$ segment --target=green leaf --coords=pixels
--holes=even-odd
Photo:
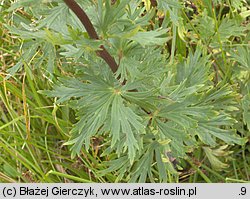
[[[204,150],[207,157],[208,157],[209,161],[214,169],[217,170],[222,170],[228,168],[229,165],[226,164],[222,162],[214,155],[212,150],[211,149],[207,147],[203,147],[203,151]]]
[[[59,29],[62,34],[68,34],[68,30],[66,22],[67,22],[68,14],[67,9],[68,11],[67,5],[66,7],[64,3],[60,4],[59,5],[52,8],[47,16],[41,20],[39,24],[36,28],[36,29],[40,29],[43,27],[49,28],[58,32]]]
[[[211,125],[210,122],[199,123],[199,130],[197,131],[203,131],[208,134],[210,134],[224,141],[229,144],[237,144],[242,145],[244,144],[246,140],[237,136],[236,137],[235,131],[230,129],[228,130],[221,129],[217,127]],[[216,118],[213,119],[216,120]]]
[[[225,18],[222,20],[217,33],[218,34],[220,35],[220,39],[222,42],[227,41],[227,39],[231,36],[235,36],[235,37],[239,36],[243,36],[245,28],[236,22],[236,20]],[[215,37],[216,39],[216,36]]]
[[[112,29],[112,26],[116,26],[115,25],[118,19],[125,15],[125,9],[128,4],[131,1],[127,0],[119,1],[119,2],[112,6],[111,5],[109,0],[105,0],[105,4],[101,1],[98,2],[98,13],[97,26],[100,30],[103,35],[106,36],[109,30]]]
[[[139,161],[135,164],[134,171],[132,171],[131,176],[130,183],[135,183],[138,179],[138,182],[145,182],[148,175],[150,175],[151,169],[150,170],[152,160],[153,158],[153,150],[150,150],[150,147],[149,149],[145,151],[145,155],[142,156]]]
[[[168,41],[169,39],[170,41],[170,37],[162,36],[168,32],[168,29],[158,29],[160,30],[156,30],[144,32],[139,32],[135,35],[131,37],[130,38],[130,39],[139,43],[144,47],[148,45],[162,45]]]
[[[142,122],[142,118],[135,114],[129,107],[125,107],[123,103],[124,103],[120,95],[115,95],[114,100],[112,104],[111,115],[111,132],[112,138],[111,147],[114,146],[121,136],[121,134],[125,134],[125,140],[124,147],[128,147],[128,155],[131,163],[133,162],[136,154],[136,150],[140,149],[139,148],[138,142],[135,136],[136,134],[140,134],[144,132],[144,125],[140,122]]]
[[[200,34],[199,34],[202,39],[207,42],[209,42],[212,37],[214,36],[215,32],[215,23],[214,19],[210,16],[208,16],[208,14],[207,10],[204,10],[197,18],[197,19],[193,22],[197,24],[197,30],[198,30]]]
[[[168,12],[170,13],[170,17],[173,23],[178,26],[179,21],[180,19],[180,15],[177,14],[177,12],[174,12],[174,9],[178,9],[177,10],[182,8],[182,6],[180,2],[179,1],[171,0],[166,0],[162,1],[161,0],[157,1],[158,3],[158,5],[159,9],[164,11],[165,12],[163,13]]]
[[[4,163],[3,165],[3,169],[5,173],[9,176],[14,177],[12,178],[21,177],[21,174],[16,170],[17,169],[12,167],[14,166],[12,166],[8,163]]]
[[[38,92],[46,95],[50,97],[56,97],[60,98],[57,102],[58,104],[68,100],[74,97],[76,98],[81,97],[88,94],[88,86],[80,81],[76,79],[70,78],[59,78],[60,84],[54,86],[54,90],[50,91],[49,90],[45,91],[40,91]]]
[[[159,176],[161,181],[163,181],[163,182],[167,180],[167,174],[165,165],[166,163],[164,164],[163,160],[162,162],[162,157],[161,157],[162,155],[158,147],[156,149],[155,147],[155,152],[157,165],[159,172]]]
[[[130,163],[128,159],[128,156],[122,156],[124,157],[120,157],[114,160],[109,161],[105,162],[103,162],[104,164],[108,166],[108,168],[103,170],[99,171],[98,175],[101,176],[103,176],[111,172],[118,170],[120,170],[119,174],[123,173],[121,171],[122,167],[126,167],[125,168],[130,166]]]
[[[169,123],[164,123],[160,121],[157,121],[157,123],[162,137],[163,135],[163,139],[170,139],[171,141],[169,145],[170,145],[171,150],[176,157],[184,157],[185,155],[186,149],[183,142],[187,140],[187,135],[185,131],[181,129],[179,129]]]
[[[156,108],[154,104],[157,100],[158,102],[158,97],[156,96],[156,92],[158,91],[146,91],[130,92],[128,88],[130,87],[129,82],[124,88],[124,90],[126,91],[122,92],[122,96],[127,100],[138,105],[138,106],[143,108],[147,110],[150,109],[151,109],[155,110]]]
[[[24,64],[25,64],[29,65],[28,64],[34,55],[34,52],[36,52],[39,46],[39,43],[36,43],[31,46],[29,46],[29,49],[23,53],[23,54],[20,61],[14,66],[8,69],[7,71],[9,74],[9,76],[14,76],[17,72],[21,70]]]
[[[74,125],[74,127],[71,132],[72,136],[71,140],[65,143],[65,145],[74,145],[71,147],[72,153],[72,157],[79,154],[83,145],[85,145],[85,149],[89,149],[91,136],[92,137],[98,133],[103,132],[103,124],[107,119],[107,115],[109,114],[110,106],[112,102],[112,97],[109,93],[101,97],[101,99],[97,100],[88,107],[89,111],[85,116],[86,117],[81,117],[78,123]]]
[[[196,86],[201,85],[205,83],[209,80],[209,68],[210,70],[209,56],[204,53],[202,48],[198,46],[195,52],[196,53],[189,52],[189,55],[186,61],[177,65],[177,82],[186,81],[185,83],[187,87],[192,86]]]
[[[241,46],[234,49],[236,50],[231,52],[233,53],[231,55],[233,59],[239,63],[240,68],[249,72],[250,70],[250,52],[249,47],[241,47]]]
[[[10,12],[18,8],[26,6],[37,6],[41,4],[44,0],[22,0],[22,1],[20,0],[16,2],[11,5],[11,7],[9,7],[7,11]]]

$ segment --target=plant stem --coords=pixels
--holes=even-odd
[[[198,166],[197,166],[188,158],[186,158],[187,162],[191,165],[194,170],[196,170],[197,173],[204,179],[206,183],[211,183],[212,181],[200,170]]]
[[[90,38],[94,40],[99,40],[99,38],[96,31],[95,30],[93,25],[89,18],[82,8],[73,0],[64,0],[64,1],[69,8],[74,12],[81,22],[85,28]],[[100,57],[108,64],[114,74],[117,71],[118,67],[118,66],[115,60],[105,48],[102,44],[101,47],[100,45],[101,50],[97,50],[96,54]]]
[[[229,178],[226,178],[226,182],[229,183],[249,183],[249,181],[242,180]]]
[[[155,0],[150,0],[152,6],[155,7],[157,6],[157,1]]]

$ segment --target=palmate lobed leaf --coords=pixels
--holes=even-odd
[[[89,112],[86,111],[86,114],[84,118],[81,114],[81,117],[78,123],[73,127],[72,132],[72,136],[71,140],[65,143],[67,145],[74,145],[71,147],[72,153],[72,157],[79,154],[83,145],[85,145],[86,149],[89,149],[90,145],[90,139],[95,135],[98,133],[102,132],[103,123],[107,120],[107,116],[109,112],[111,101],[112,103],[112,98],[111,96],[107,94],[97,101],[96,101],[88,107],[86,108],[89,108]]]
[[[208,42],[215,33],[215,22],[212,17],[208,16],[208,14],[207,10],[204,10],[201,14],[197,16],[197,17],[194,21],[194,23],[197,23],[197,29],[200,33],[200,37],[204,40]]]
[[[194,86],[198,87],[200,85],[204,86],[203,85],[209,81],[209,75],[210,65],[211,65],[209,61],[210,56],[206,54],[202,48],[200,48],[199,44],[195,52],[189,52],[189,56],[188,57],[184,62],[180,62],[177,66],[177,73],[176,77],[177,82],[185,81],[185,85],[189,87]]]
[[[49,96],[58,97],[60,103],[73,98],[75,102],[73,108],[77,110],[79,122],[75,124],[71,132],[73,137],[65,144],[72,145],[72,156],[79,154],[83,144],[88,150],[92,136],[105,135],[109,134],[110,139],[109,146],[107,153],[114,151],[122,158],[126,153],[130,164],[123,162],[120,169],[120,177],[124,176],[124,171],[134,164],[138,166],[139,170],[135,172],[131,182],[142,181],[151,176],[150,167],[145,167],[139,161],[143,161],[148,164],[152,163],[153,159],[141,155],[142,147],[148,133],[153,133],[153,137],[148,140],[155,139],[161,149],[161,156],[156,148],[155,150],[157,154],[157,164],[164,175],[163,169],[171,170],[171,163],[163,162],[168,157],[163,157],[164,151],[171,151],[174,157],[185,157],[186,153],[197,145],[196,135],[202,143],[212,146],[217,146],[217,138],[222,140],[229,144],[244,144],[245,140],[236,136],[233,130],[220,128],[223,126],[228,126],[236,121],[221,111],[220,106],[213,106],[217,103],[226,103],[222,100],[226,95],[228,100],[233,98],[232,92],[229,88],[225,86],[214,88],[205,85],[209,81],[207,71],[198,82],[203,84],[194,86],[187,82],[188,73],[182,77],[185,80],[171,89],[165,89],[163,94],[170,97],[160,99],[158,96],[162,89],[156,88],[152,85],[151,90],[140,89],[145,91],[132,92],[128,90],[137,88],[138,83],[134,82],[128,82],[125,86],[120,86],[114,78],[103,78],[106,74],[94,74],[87,72],[81,77],[81,81],[73,78],[61,79],[61,85],[54,86],[54,91],[49,91],[43,92]],[[194,58],[191,54],[191,62],[187,60],[186,68],[192,63],[190,67],[199,70],[199,65],[204,63],[207,68],[206,62],[208,59],[198,57]],[[147,115],[141,107],[151,112],[153,121],[151,125]],[[199,62],[200,59],[207,60]],[[139,172],[141,168],[144,172]],[[160,178],[162,182],[165,179]]]
[[[171,91],[169,96],[173,101],[166,101],[166,104],[159,109],[156,115],[158,124],[157,125],[160,129],[160,133],[166,137],[164,138],[172,140],[169,144],[173,153],[177,156],[184,156],[187,151],[186,150],[187,143],[191,143],[191,147],[195,147],[195,136],[197,135],[202,142],[213,147],[217,145],[217,138],[218,138],[229,144],[236,144],[243,145],[246,141],[245,139],[238,137],[233,129],[227,128],[236,122],[236,121],[223,111],[220,110],[224,108],[224,103],[227,103],[227,107],[229,105],[228,101],[233,102],[232,100],[234,96],[231,90],[227,87],[218,85],[218,89],[206,87],[206,92],[202,91],[202,95],[197,93],[198,90],[190,93],[187,92],[185,97],[183,97],[182,92],[186,89],[184,83],[182,86],[175,89],[179,92]],[[226,129],[220,128],[225,125]],[[207,78],[205,78],[206,82]]]
[[[194,23],[198,26],[195,28],[199,31],[199,35],[202,39],[204,41],[212,46],[218,48],[220,43],[224,43],[228,41],[230,37],[240,37],[245,35],[244,31],[247,30],[240,22],[236,20],[236,16],[234,19],[227,18],[229,17],[223,18],[220,22],[220,23],[216,22],[214,18],[211,15],[210,17],[207,10],[204,10],[202,13],[195,18]]]
[[[110,146],[113,147],[122,139],[126,140],[122,145],[123,150],[128,152],[128,156],[131,162],[133,162],[137,151],[139,147],[137,139],[135,136],[144,132],[145,127],[142,123],[142,118],[135,113],[130,107],[126,106],[126,101],[121,97],[122,93],[117,87],[116,89],[109,86],[109,84],[103,85],[101,80],[99,85],[96,81],[93,83],[85,83],[73,78],[61,78],[61,85],[55,85],[53,91],[41,91],[41,93],[51,97],[58,97],[59,99],[56,103],[61,103],[72,98],[78,99],[74,105],[74,107],[84,112],[78,113],[79,122],[75,124],[72,130],[72,138],[64,145],[72,145],[72,156],[79,154],[83,144],[88,149],[90,145],[90,140],[92,136],[99,134],[104,134],[109,130],[112,141]],[[105,124],[105,129],[103,128],[103,124]]]
[[[218,34],[220,35],[220,38],[221,42],[225,42],[231,36],[240,37],[238,36],[243,36],[246,29],[246,28],[241,25],[240,23],[233,19],[224,18],[223,20],[222,20],[217,33]],[[215,39],[216,37],[217,35],[215,35]]]

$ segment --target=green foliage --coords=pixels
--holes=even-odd
[[[93,23],[100,40],[92,40],[76,16],[71,12],[63,1],[41,1],[30,0],[15,2],[7,11],[11,12],[21,7],[33,18],[19,18],[17,22],[5,26],[10,33],[22,39],[21,58],[15,65],[7,70],[9,78],[21,71],[41,71],[49,85],[34,89],[39,91],[38,95],[46,98],[41,102],[37,96],[38,105],[53,104],[49,99],[54,98],[54,110],[50,113],[54,118],[47,119],[57,127],[64,140],[64,147],[69,146],[72,159],[81,158],[82,154],[91,154],[95,149],[94,139],[101,140],[98,157],[103,163],[96,175],[101,180],[104,175],[108,180],[110,173],[115,173],[111,181],[144,182],[165,182],[178,181],[179,174],[187,159],[198,151],[205,154],[212,167],[218,170],[227,169],[228,165],[219,158],[231,155],[226,147],[236,145],[245,147],[250,127],[250,99],[249,90],[250,64],[248,44],[235,47],[236,40],[244,41],[249,31],[249,26],[244,25],[247,19],[241,16],[239,12],[244,11],[245,1],[232,1],[231,12],[225,15],[215,13],[213,9],[209,9],[208,1],[197,5],[198,13],[190,17],[186,14],[189,8],[182,1],[158,1],[157,9],[151,6],[149,1],[118,1],[113,5],[110,0],[87,1],[78,1]],[[114,75],[108,65],[96,53],[102,44],[120,66]],[[31,168],[41,174],[40,179],[44,179],[43,172],[37,165],[27,162]],[[63,124],[65,113],[62,107],[69,107],[70,116],[66,114],[69,125]],[[165,17],[163,23],[156,25],[162,13]],[[10,173],[13,168],[5,163],[6,173]],[[57,117],[62,120],[62,126],[58,125]],[[223,1],[216,1],[214,5],[222,5]],[[61,113],[58,117],[57,108]],[[182,45],[182,49],[175,50]]]

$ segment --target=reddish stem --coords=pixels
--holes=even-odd
[[[99,40],[99,38],[96,31],[95,30],[93,25],[89,18],[82,8],[73,0],[64,0],[64,1],[69,8],[74,12],[81,22],[85,28],[90,38],[94,40]],[[114,73],[117,71],[118,67],[118,66],[115,60],[106,49],[102,44],[100,47],[101,49],[96,52],[98,56],[102,58],[109,66],[113,72]]]

